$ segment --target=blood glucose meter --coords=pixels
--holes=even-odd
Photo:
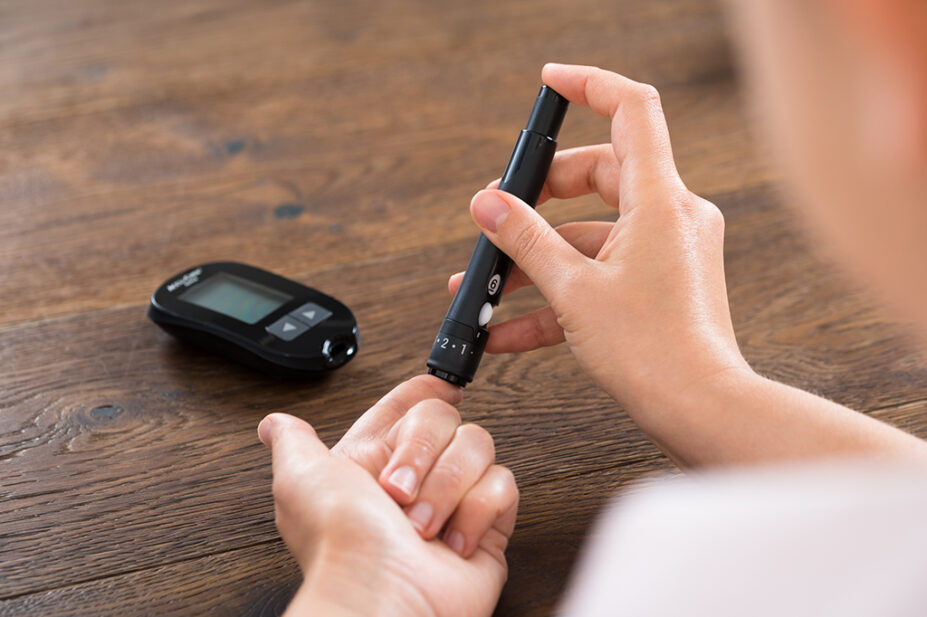
[[[190,268],[168,279],[152,295],[148,315],[157,325],[174,336],[277,377],[294,378],[309,376],[337,368],[347,363],[356,355],[359,345],[358,327],[352,312],[341,302],[317,290],[259,268],[235,262],[216,262]]]

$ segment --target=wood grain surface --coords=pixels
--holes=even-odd
[[[750,135],[718,5],[710,0],[371,2],[71,0],[0,2],[0,402],[0,615],[280,615],[300,578],[274,528],[268,455],[255,436],[256,423],[268,412],[285,411],[306,418],[330,445],[380,394],[420,371],[447,306],[446,277],[465,265],[476,235],[466,207],[472,194],[500,173],[538,87],[540,66],[548,60],[597,64],[655,84],[661,90],[680,170],[689,187],[719,204],[727,218],[726,263],[733,316],[744,354],[757,370],[927,436],[927,367],[899,331],[809,249]],[[513,469],[523,493],[519,524],[509,551],[511,573],[497,615],[551,615],[595,514],[618,490],[675,470],[614,403],[592,385],[565,349],[558,347],[521,355],[487,357],[460,410],[465,419],[485,425],[495,437],[499,460]],[[148,296],[168,276],[196,263],[224,259],[250,262],[329,292],[354,309],[365,341],[356,360],[326,379],[305,383],[280,383],[173,341],[145,318]],[[607,140],[608,122],[576,107],[561,132],[561,148]],[[615,218],[594,196],[541,207],[551,222]],[[503,318],[539,304],[536,291],[514,293],[499,309]]]

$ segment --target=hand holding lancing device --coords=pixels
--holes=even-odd
[[[588,106],[598,114],[611,118],[611,143],[557,152],[539,202],[552,198],[572,198],[595,191],[621,214],[616,222],[570,222],[555,230],[535,211],[514,196],[491,188],[477,193],[470,206],[473,219],[490,241],[511,257],[516,264],[504,292],[534,283],[550,306],[490,327],[488,353],[525,351],[566,341],[582,368],[632,415],[638,424],[658,442],[677,420],[666,416],[667,397],[700,384],[725,370],[750,370],[738,350],[729,312],[723,266],[723,217],[714,205],[690,192],[679,177],[673,160],[668,132],[657,92],[652,87],[594,67],[547,64],[542,73],[544,82],[575,104]],[[454,294],[462,278],[462,272],[450,278],[449,287]]]

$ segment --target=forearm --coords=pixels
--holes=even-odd
[[[661,408],[649,414],[650,420],[643,428],[662,449],[678,464],[689,467],[744,464],[841,456],[868,456],[880,458],[917,458],[927,462],[927,443],[894,427],[807,392],[759,376],[747,369],[724,372],[661,403]]]

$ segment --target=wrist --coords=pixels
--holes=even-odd
[[[313,587],[308,581],[303,581],[287,608],[284,617],[308,617],[316,615],[325,615],[329,617],[360,617],[365,614],[358,606],[346,606],[343,601],[335,601],[331,599],[324,593],[319,593],[318,589]]]
[[[403,581],[377,558],[376,550],[353,559],[343,554],[331,554],[337,552],[323,547],[308,566],[303,568],[304,579],[287,609],[285,617],[296,617],[322,615],[334,617],[372,617],[400,615],[432,617],[433,613],[420,596],[416,594],[413,587]]]
[[[724,462],[729,440],[733,437],[729,429],[740,422],[736,417],[744,411],[738,401],[762,389],[767,380],[756,373],[744,361],[721,367],[679,388],[665,388],[661,392],[652,394],[632,415],[643,432],[675,462],[682,467],[695,467],[707,464]]]

